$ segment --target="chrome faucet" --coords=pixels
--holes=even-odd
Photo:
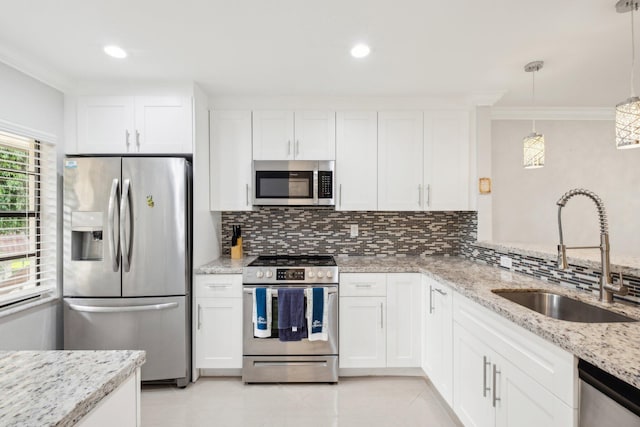
[[[601,255],[601,272],[599,292],[599,301],[603,301],[607,303],[613,303],[613,294],[626,295],[629,289],[622,284],[622,274],[619,275],[620,282],[617,286],[613,284],[610,263],[610,250],[607,219],[605,208],[601,199],[594,193],[588,190],[582,189],[572,189],[563,195],[556,203],[559,207],[558,212],[559,242],[558,249],[558,268],[565,269],[568,267],[566,253],[566,249],[600,249]],[[567,247],[563,241],[562,221],[561,216],[562,208],[566,205],[567,201],[577,195],[582,195],[588,197],[595,203],[597,208],[600,226],[600,246],[583,246]]]

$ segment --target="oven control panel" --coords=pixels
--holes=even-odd
[[[284,280],[301,281],[305,280],[305,268],[296,269],[298,268],[277,268],[276,271],[276,280],[280,281]]]
[[[338,267],[294,267],[280,268],[258,267],[245,267],[243,270],[243,283],[248,284],[266,284],[282,282],[291,283],[338,283]]]

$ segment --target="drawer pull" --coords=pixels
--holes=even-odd
[[[355,287],[360,288],[371,288],[372,286],[372,284],[355,284]]]

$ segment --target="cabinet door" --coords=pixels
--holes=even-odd
[[[454,358],[453,363],[454,389],[454,411],[465,426],[485,427],[495,427],[495,410],[492,404],[492,362],[496,361],[491,349],[454,321]]]
[[[382,297],[340,297],[339,347],[339,358],[340,368],[380,368],[386,366],[386,332],[385,328],[386,298]]]
[[[387,335],[387,367],[419,367],[421,360],[421,337],[422,333],[420,320],[421,298],[421,275],[416,273],[399,273],[395,274],[387,274],[387,316],[388,320]]]
[[[142,153],[191,153],[193,149],[193,134],[192,105],[190,97],[135,97],[136,151]]]
[[[426,281],[425,294],[425,321],[423,363],[424,369],[433,384],[448,404],[453,407],[453,348],[452,291],[447,287],[438,283],[429,277]]]
[[[425,209],[434,210],[469,210],[469,127],[468,112],[464,111],[452,112],[425,112],[424,121],[424,156]]]
[[[122,97],[105,96],[101,97],[79,97],[77,107],[77,152],[84,154],[106,154],[135,152],[134,105],[133,97]]]
[[[338,112],[336,126],[336,179],[338,195],[336,206],[336,210],[377,210],[377,112]]]
[[[496,381],[498,385],[496,392],[496,421],[496,427],[523,426],[521,427],[537,427],[541,426],[552,427],[573,426],[577,418],[573,410],[541,385],[505,359],[501,357],[496,366]]]
[[[291,111],[253,111],[253,160],[294,160],[294,113]]]
[[[210,210],[215,211],[236,211],[251,210],[252,168],[251,155],[251,111],[211,111],[210,116]]]
[[[295,139],[295,158],[298,160],[335,160],[336,125],[335,118],[335,112],[319,111],[297,111],[295,114],[295,123],[294,127]]]
[[[423,206],[423,127],[422,112],[408,112],[379,112],[378,118],[378,210],[387,210],[412,211],[421,210]]]
[[[198,298],[196,310],[196,368],[233,368],[240,369],[242,365],[242,298]]]

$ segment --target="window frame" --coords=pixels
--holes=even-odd
[[[9,255],[0,254],[0,262],[22,259],[34,262],[33,271],[28,273],[26,282],[0,287],[0,317],[9,309],[17,305],[35,305],[34,301],[42,303],[57,298],[57,284],[58,256],[57,241],[58,237],[57,226],[58,207],[57,194],[57,181],[43,187],[43,180],[57,180],[56,145],[37,137],[25,135],[26,132],[16,132],[3,126],[0,120],[0,143],[4,147],[25,150],[28,157],[24,164],[28,165],[25,171],[8,168],[0,168],[6,172],[17,172],[25,175],[29,181],[33,178],[32,190],[29,186],[24,196],[28,199],[26,210],[0,211],[0,218],[26,219],[25,228],[33,227],[27,242],[28,247],[22,252],[15,252]],[[55,194],[49,196],[54,198],[55,202],[45,200],[43,190],[50,187]],[[13,138],[25,140],[25,146],[21,148],[20,144],[12,145],[9,138]],[[43,239],[49,239],[47,253],[43,254]],[[43,157],[48,158],[48,162],[43,162]],[[9,139],[3,140],[5,134]],[[46,212],[48,219],[43,218]],[[47,268],[43,275],[43,267]],[[34,224],[28,224],[32,219]]]

